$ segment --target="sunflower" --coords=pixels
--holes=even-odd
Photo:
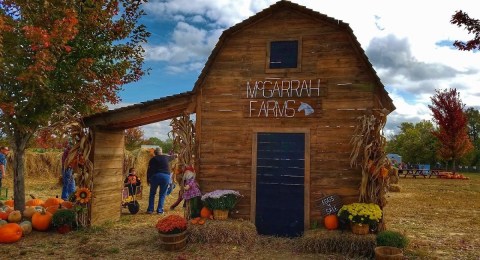
[[[75,194],[76,200],[78,202],[82,204],[87,203],[90,201],[91,197],[91,192],[88,188],[84,187],[78,189]]]

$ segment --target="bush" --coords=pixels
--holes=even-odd
[[[378,233],[376,238],[377,246],[388,246],[400,248],[404,248],[406,247],[408,243],[408,239],[402,234],[398,232],[394,231],[383,231]]]

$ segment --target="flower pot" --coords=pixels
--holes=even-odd
[[[351,228],[353,233],[359,235],[365,235],[369,233],[369,226],[368,224],[352,223],[351,224]]]
[[[229,211],[227,210],[213,210],[213,215],[215,220],[224,220],[228,219],[228,215]]]
[[[399,260],[403,259],[403,251],[400,249],[395,247],[385,246],[380,246],[375,248],[375,259],[378,260]]]
[[[159,233],[160,237],[160,243],[162,248],[167,251],[178,251],[184,249],[186,245],[187,239],[187,232],[186,230],[182,232],[177,234],[167,234]]]

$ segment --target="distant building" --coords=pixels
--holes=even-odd
[[[393,163],[394,159],[398,164],[402,163],[402,157],[400,155],[396,154],[387,154],[387,156]]]

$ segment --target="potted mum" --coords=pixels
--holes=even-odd
[[[215,219],[219,220],[223,220],[228,218],[228,212],[234,208],[238,201],[242,196],[238,191],[230,190],[216,190],[211,192],[207,193],[202,196],[202,200],[208,209],[213,210],[213,214]]]
[[[353,203],[342,206],[337,215],[343,221],[350,223],[353,233],[358,234],[368,234],[369,232],[370,226],[376,227],[382,217],[382,211],[377,204],[369,203]]]
[[[179,215],[168,215],[168,216],[161,218],[157,221],[156,228],[160,236],[160,243],[163,248],[168,251],[175,251],[183,249],[186,245],[187,237],[187,220],[183,217]]]

